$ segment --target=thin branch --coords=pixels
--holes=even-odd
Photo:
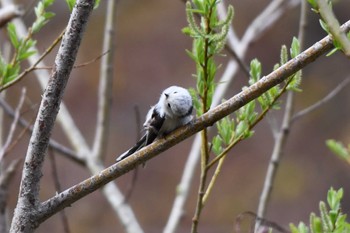
[[[261,219],[265,217],[267,206],[271,195],[274,179],[275,181],[276,174],[285,146],[290,130],[292,122],[291,119],[293,113],[294,99],[294,91],[289,91],[287,95],[286,105],[283,118],[282,124],[276,135],[275,140],[273,151],[270,160],[268,167],[266,176],[264,182],[263,188],[260,196],[257,213],[258,219],[255,225],[255,231],[258,231],[262,223]],[[300,16],[299,25],[299,33],[298,37],[300,45],[300,49],[302,50],[304,46],[304,41],[305,29],[307,22],[307,2],[303,1],[301,4]]]
[[[345,79],[335,88],[327,95],[323,98],[312,105],[300,111],[294,115],[293,116],[291,120],[293,122],[297,120],[301,117],[310,113],[323,105],[329,101],[333,98],[343,89],[350,83],[350,76]]]
[[[58,194],[46,201],[40,204],[38,213],[33,220],[37,221],[41,223],[54,214],[101,187],[111,181],[119,177],[139,165],[151,159],[157,155],[191,136],[207,127],[212,126],[215,122],[232,113],[259,96],[274,86],[282,82],[295,73],[315,60],[333,47],[331,38],[327,36],[282,66],[257,82],[218,106],[210,110],[195,120],[190,124],[180,128],[168,135],[166,139],[160,139],[118,163],[109,167],[97,174]],[[350,28],[350,20],[344,24],[343,29],[349,32]]]
[[[86,62],[78,64],[73,66],[73,69],[81,68],[92,64],[99,60],[100,59],[108,53],[110,52],[109,50],[105,52],[90,60]],[[34,70],[44,69],[45,70],[50,70],[54,68],[53,66],[38,66],[34,67]]]
[[[290,119],[292,111],[293,101],[293,92],[289,91],[287,96],[286,107],[281,128],[276,138],[273,150],[270,161],[268,167],[266,176],[264,182],[263,189],[260,196],[257,214],[259,218],[264,218],[268,202],[271,195],[272,186],[279,163],[287,138],[289,132],[290,124]],[[257,221],[256,230],[260,227],[260,223],[261,222]]]
[[[125,197],[124,202],[129,202],[129,200],[134,190],[138,177],[138,173],[139,167],[136,167],[133,171],[131,181],[128,186],[125,192]],[[134,107],[135,113],[135,117],[136,133],[136,143],[138,139],[141,138],[141,123],[139,107],[137,105]]]
[[[102,58],[101,63],[101,67],[99,87],[98,102],[98,107],[96,129],[94,143],[92,149],[92,156],[99,159],[103,159],[103,157],[106,153],[107,142],[109,130],[110,120],[110,112],[113,93],[113,79],[114,47],[115,49],[114,40],[114,29],[116,14],[116,1],[112,0],[108,1],[104,32],[103,51],[110,51],[107,55]]]
[[[278,231],[282,233],[291,233],[287,230],[286,230],[278,224],[274,222],[261,218],[258,217],[255,213],[248,211],[240,214],[236,217],[235,224],[235,232],[238,233],[242,233],[241,228],[240,226],[243,219],[244,218],[247,216],[252,216],[255,221],[259,221],[265,227],[266,231],[261,231],[261,233],[264,232],[269,232],[268,228],[271,228]],[[257,232],[252,229],[251,233],[252,232]],[[251,225],[253,226],[253,224]],[[255,227],[251,227],[253,228]]]
[[[76,154],[75,152],[68,148],[60,144],[56,141],[52,139],[50,139],[49,144],[50,147],[68,158],[71,159],[81,165],[85,165],[85,161]],[[0,105],[6,114],[13,118],[14,118],[15,114],[15,112],[9,104],[1,97],[0,98]],[[23,127],[29,129],[28,133],[32,133],[33,129],[33,128],[30,123],[25,120],[21,117],[18,120],[19,124]]]
[[[7,204],[8,200],[7,200],[9,192],[9,186],[14,176],[20,160],[17,160],[19,159],[11,161],[11,162],[7,167],[6,169],[3,169],[3,163],[0,164],[1,169],[0,174],[0,233],[5,233],[9,232]]]
[[[56,192],[61,192],[61,187],[59,179],[58,174],[55,156],[54,152],[50,149],[48,150],[49,154],[49,159],[51,167],[53,182],[55,186]],[[63,209],[60,213],[60,215],[63,227],[63,232],[66,233],[70,233],[69,225],[68,220],[66,214],[64,210]]]
[[[20,115],[20,111],[23,105],[26,94],[26,89],[24,88],[22,88],[21,96],[17,107],[15,111],[14,118],[12,123],[6,140],[3,146],[1,147],[0,152],[0,162],[1,162],[7,150],[11,143],[14,136],[15,130],[17,126]]]
[[[225,48],[227,52],[228,50],[228,52],[236,61],[243,72],[246,76],[248,78],[250,77],[250,73],[249,68],[244,62],[242,58],[240,57],[239,56],[234,49],[235,48],[232,48],[228,45],[226,43]]]
[[[24,127],[15,139],[13,139],[12,143],[8,146],[5,152],[5,155],[15,147],[23,137],[26,132],[29,132],[29,128],[30,126],[26,127]],[[32,118],[31,123],[34,123],[35,118],[33,116],[33,120]]]
[[[267,29],[271,28],[271,27],[285,13],[288,8],[293,7],[299,4],[301,2],[298,0],[272,0],[269,4],[264,10],[263,12],[256,17],[245,32],[240,43],[239,47],[236,45],[238,49],[236,50],[239,55],[242,50],[244,51],[247,48],[241,46],[245,46],[249,47],[249,45],[258,39],[265,33]]]
[[[26,69],[13,80],[0,87],[0,92],[12,86],[20,81],[28,74],[34,70],[35,70],[37,65],[48,55],[61,40],[65,32],[65,30],[64,29],[61,33],[54,41],[45,51],[30,67]]]
[[[207,201],[209,196],[219,175],[221,171],[221,169],[223,165],[227,154],[226,155],[222,157],[219,161],[214,173],[212,177],[204,194],[203,199],[203,204],[204,206]],[[206,169],[208,169],[207,166]]]

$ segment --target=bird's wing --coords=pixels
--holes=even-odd
[[[131,148],[127,151],[125,152],[116,159],[116,163],[122,160],[131,155],[142,148],[150,144],[156,139],[161,128],[164,122],[165,118],[160,116],[156,110],[154,110],[152,114],[152,117],[146,122],[145,123],[146,132],[140,140]]]

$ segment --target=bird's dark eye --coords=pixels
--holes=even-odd
[[[178,92],[176,91],[173,93],[176,94]]]
[[[171,106],[170,103],[168,103],[168,106],[171,110]]]

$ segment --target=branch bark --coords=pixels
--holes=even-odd
[[[79,0],[73,9],[68,25],[66,33],[63,39],[55,60],[55,66],[50,78],[43,96],[36,121],[34,125],[33,131],[28,148],[24,165],[18,201],[11,226],[10,232],[32,232],[39,226],[40,222],[37,218],[38,212],[38,208],[40,205],[39,199],[40,179],[42,175],[41,171],[53,126],[58,113],[59,108],[62,98],[69,76],[74,64],[83,33],[89,17],[94,5],[94,0]]]
[[[301,69],[315,60],[333,47],[332,41],[331,37],[327,36],[296,57],[268,75],[264,77],[258,82],[239,93],[223,103],[214,108],[195,120],[190,124],[179,129],[168,135],[166,139],[160,139],[148,146],[142,149],[126,159],[105,169],[99,173],[64,191],[56,195],[50,199],[42,203],[39,208],[35,219],[40,223],[71,204],[100,188],[104,185],[126,173],[137,166],[144,163],[164,151],[207,127],[209,127],[217,121],[230,114],[257,97],[272,87],[284,81],[294,73]],[[350,20],[344,24],[343,29],[349,32],[350,28]]]

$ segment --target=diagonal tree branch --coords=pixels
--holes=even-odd
[[[28,148],[23,170],[19,196],[13,219],[11,226],[10,232],[32,232],[37,228],[40,223],[35,218],[40,202],[39,201],[40,179],[42,175],[41,171],[49,141],[54,124],[69,76],[74,64],[83,33],[94,5],[95,0],[79,0],[76,4],[72,12],[67,28],[57,55],[55,61],[55,66],[48,83],[43,96],[36,121],[34,125],[33,131]]]
[[[120,162],[109,167],[97,174],[66,190],[56,195],[50,199],[42,203],[35,218],[39,223],[44,221],[51,216],[80,199],[100,188],[104,185],[126,173],[137,166],[149,160],[164,151],[207,127],[212,126],[215,122],[232,113],[252,100],[256,98],[272,87],[282,82],[299,70],[314,61],[323,54],[328,51],[333,47],[331,37],[328,36],[319,41],[296,57],[268,75],[264,77],[259,81],[201,116],[188,125],[181,128],[168,135],[166,139],[160,139],[137,152],[133,155]],[[344,31],[350,31],[350,20],[342,26]]]

